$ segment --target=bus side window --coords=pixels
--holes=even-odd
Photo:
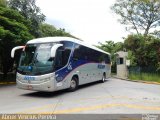
[[[75,47],[73,56],[73,60],[88,60],[87,52],[88,52],[87,48],[81,45],[75,44]]]
[[[105,55],[105,63],[110,64],[111,62],[109,55]]]
[[[57,70],[65,66],[66,65],[67,65],[70,55],[73,44],[73,43],[67,41],[64,41],[60,43],[63,44],[63,47],[58,48],[56,53],[55,68]]]
[[[55,63],[55,69],[57,70],[62,67],[62,48],[61,47],[57,49]]]
[[[62,65],[65,66],[67,64],[71,51],[70,49],[66,48],[65,49],[62,53]]]
[[[79,51],[80,47],[79,49],[80,45],[76,44],[75,44],[73,56],[73,60],[76,61],[80,59],[80,49]]]

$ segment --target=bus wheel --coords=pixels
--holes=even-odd
[[[101,81],[102,81],[103,84],[106,80],[106,74],[104,73]]]
[[[74,77],[71,79],[69,91],[73,92],[74,91],[78,88],[78,79],[75,77]]]

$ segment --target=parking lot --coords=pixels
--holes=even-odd
[[[120,113],[127,114],[142,114],[151,113],[160,114],[160,95],[159,93],[160,89],[160,85],[157,85],[141,83],[126,81],[114,78],[110,78],[104,83],[97,82],[81,86],[77,91],[73,92],[69,92],[65,90],[54,92],[49,93],[45,92],[37,92],[33,91],[23,90],[16,88],[16,85],[1,85],[0,88],[0,113],[22,113],[20,114],[27,113],[33,113],[50,114],[54,113],[55,114],[93,114],[122,114]]]

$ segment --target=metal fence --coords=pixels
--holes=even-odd
[[[8,81],[15,82],[16,80],[16,74],[14,73],[8,73],[6,78],[5,79],[2,73],[0,73],[0,82],[10,82]]]
[[[143,67],[138,66],[134,67],[130,67],[128,68],[129,72],[129,77],[128,75],[129,79],[143,80],[152,81],[160,82],[160,70],[157,70],[157,68],[153,66]]]
[[[130,67],[128,67],[129,73],[137,73],[135,74],[145,73],[158,74],[160,74],[160,70],[157,70],[157,68],[153,66],[144,66],[146,67],[134,66],[135,67],[132,66]]]

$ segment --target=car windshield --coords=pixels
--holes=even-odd
[[[41,74],[48,73],[54,70],[53,69],[54,58],[51,58],[50,55],[52,46],[56,43],[46,43],[44,44],[30,44],[26,45],[25,49],[22,52],[20,59],[19,68],[18,66],[18,71],[24,74],[32,75],[36,75]]]

